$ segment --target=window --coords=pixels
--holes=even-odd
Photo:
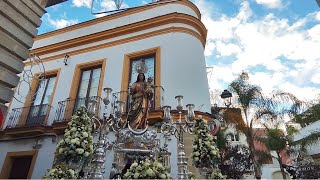
[[[8,152],[4,160],[1,171],[0,175],[0,179],[30,179],[32,175],[37,156],[38,151],[36,150],[32,150],[30,151],[9,152]]]
[[[31,107],[30,108],[28,116],[26,121],[26,125],[38,125],[43,123],[47,114],[48,114],[49,108],[50,110],[49,104],[51,100],[55,84],[56,78],[56,76],[51,76],[44,79],[42,79],[39,83],[37,89],[35,93],[33,102]]]
[[[162,95],[164,90],[161,86],[160,81],[161,83],[161,74],[160,76],[161,68],[160,47],[154,47],[156,48],[152,48],[140,51],[127,54],[124,55],[123,72],[122,76],[121,93],[120,99],[127,102],[130,102],[130,97],[127,92],[128,92],[129,85],[136,81],[137,75],[137,73],[135,69],[136,65],[140,63],[143,58],[145,62],[145,63],[148,68],[148,70],[145,74],[145,78],[152,77],[153,77],[153,84],[155,85],[154,96],[153,100],[151,103],[152,109],[160,109],[163,102],[163,100],[160,95]]]
[[[59,119],[63,119],[67,120],[70,119],[73,113],[76,109],[82,105],[86,106],[90,105],[90,100],[97,100],[96,108],[98,108],[101,101],[102,86],[103,82],[104,72],[106,68],[106,64],[107,60],[105,59],[99,59],[101,60],[88,61],[84,63],[78,64],[76,65],[70,90],[69,97],[65,100],[60,103],[65,105],[58,107]],[[96,109],[96,113],[99,113],[99,109]]]
[[[235,134],[228,134],[226,138],[227,138],[228,141],[239,141],[239,134],[237,133]]]
[[[12,164],[8,179],[27,179],[33,156],[26,156],[24,157],[13,157],[12,160]]]
[[[81,75],[78,91],[76,101],[76,107],[75,109],[79,108],[82,105],[88,106],[89,101],[87,100],[93,99],[97,100],[98,91],[100,78],[101,71],[101,67],[94,67],[96,68],[86,69],[82,70]]]

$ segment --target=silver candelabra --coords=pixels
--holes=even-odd
[[[178,140],[178,151],[177,149],[178,154],[177,158],[178,174],[178,179],[188,179],[188,173],[187,164],[188,166],[187,160],[188,160],[185,155],[184,146],[184,138],[183,140],[184,133],[188,133],[192,134],[194,123],[193,121],[195,117],[194,110],[194,104],[190,104],[186,105],[187,109],[187,115],[185,119],[185,122],[182,122],[183,102],[182,104],[183,96],[180,95],[175,97],[177,101],[177,107],[176,107],[179,113],[179,117],[178,121],[174,123],[171,116],[170,112],[171,110],[171,106],[164,106],[163,108],[164,114],[163,118],[165,122],[161,127],[161,131],[164,135],[165,137],[169,135],[175,135],[175,136]],[[167,142],[165,139],[165,147],[167,146]]]

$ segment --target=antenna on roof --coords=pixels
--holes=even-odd
[[[120,9],[123,2],[123,0],[113,0],[116,6],[117,10],[119,10]]]

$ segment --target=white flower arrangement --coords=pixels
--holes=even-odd
[[[220,155],[219,150],[216,146],[212,136],[209,132],[207,125],[202,119],[197,119],[195,125],[194,131],[193,150],[192,156],[194,165],[197,167],[214,167],[219,161]]]
[[[43,176],[42,179],[76,179],[78,178],[78,174],[72,169],[67,168],[64,164],[60,164],[60,165],[55,166],[55,168],[49,170],[47,175]]]
[[[67,123],[69,124],[65,132],[64,137],[57,145],[56,151],[57,161],[60,163],[50,170],[49,170],[47,175],[43,176],[43,179],[75,179],[78,177],[78,173],[81,169],[83,164],[83,160],[93,154],[93,145],[92,126],[92,122],[89,116],[88,117],[87,111],[85,107],[81,106],[72,117],[71,121]]]
[[[89,116],[88,116],[86,108],[82,106],[76,112],[72,117],[71,121],[68,123],[68,127],[65,131],[64,138],[58,143],[57,148],[58,157],[63,157],[61,158],[68,157],[73,157],[77,156],[79,158],[86,157],[90,156],[93,152],[93,137],[91,131],[92,133],[92,122]]]
[[[163,166],[162,164],[157,161],[147,159],[138,163],[139,162],[134,162],[127,171],[124,175],[123,179],[170,179],[170,177],[168,167]]]

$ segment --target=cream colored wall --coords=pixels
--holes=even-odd
[[[172,3],[153,8],[148,10],[122,17],[103,22],[89,26],[85,28],[78,29],[60,34],[55,36],[39,40],[36,41],[33,46],[33,50],[35,48],[42,47],[47,45],[56,43],[86,35],[92,34],[106,30],[111,29],[122,26],[149,19],[163,15],[172,13],[176,12],[186,14],[193,16],[197,18],[196,12],[189,7],[184,5],[178,4],[172,4]]]

